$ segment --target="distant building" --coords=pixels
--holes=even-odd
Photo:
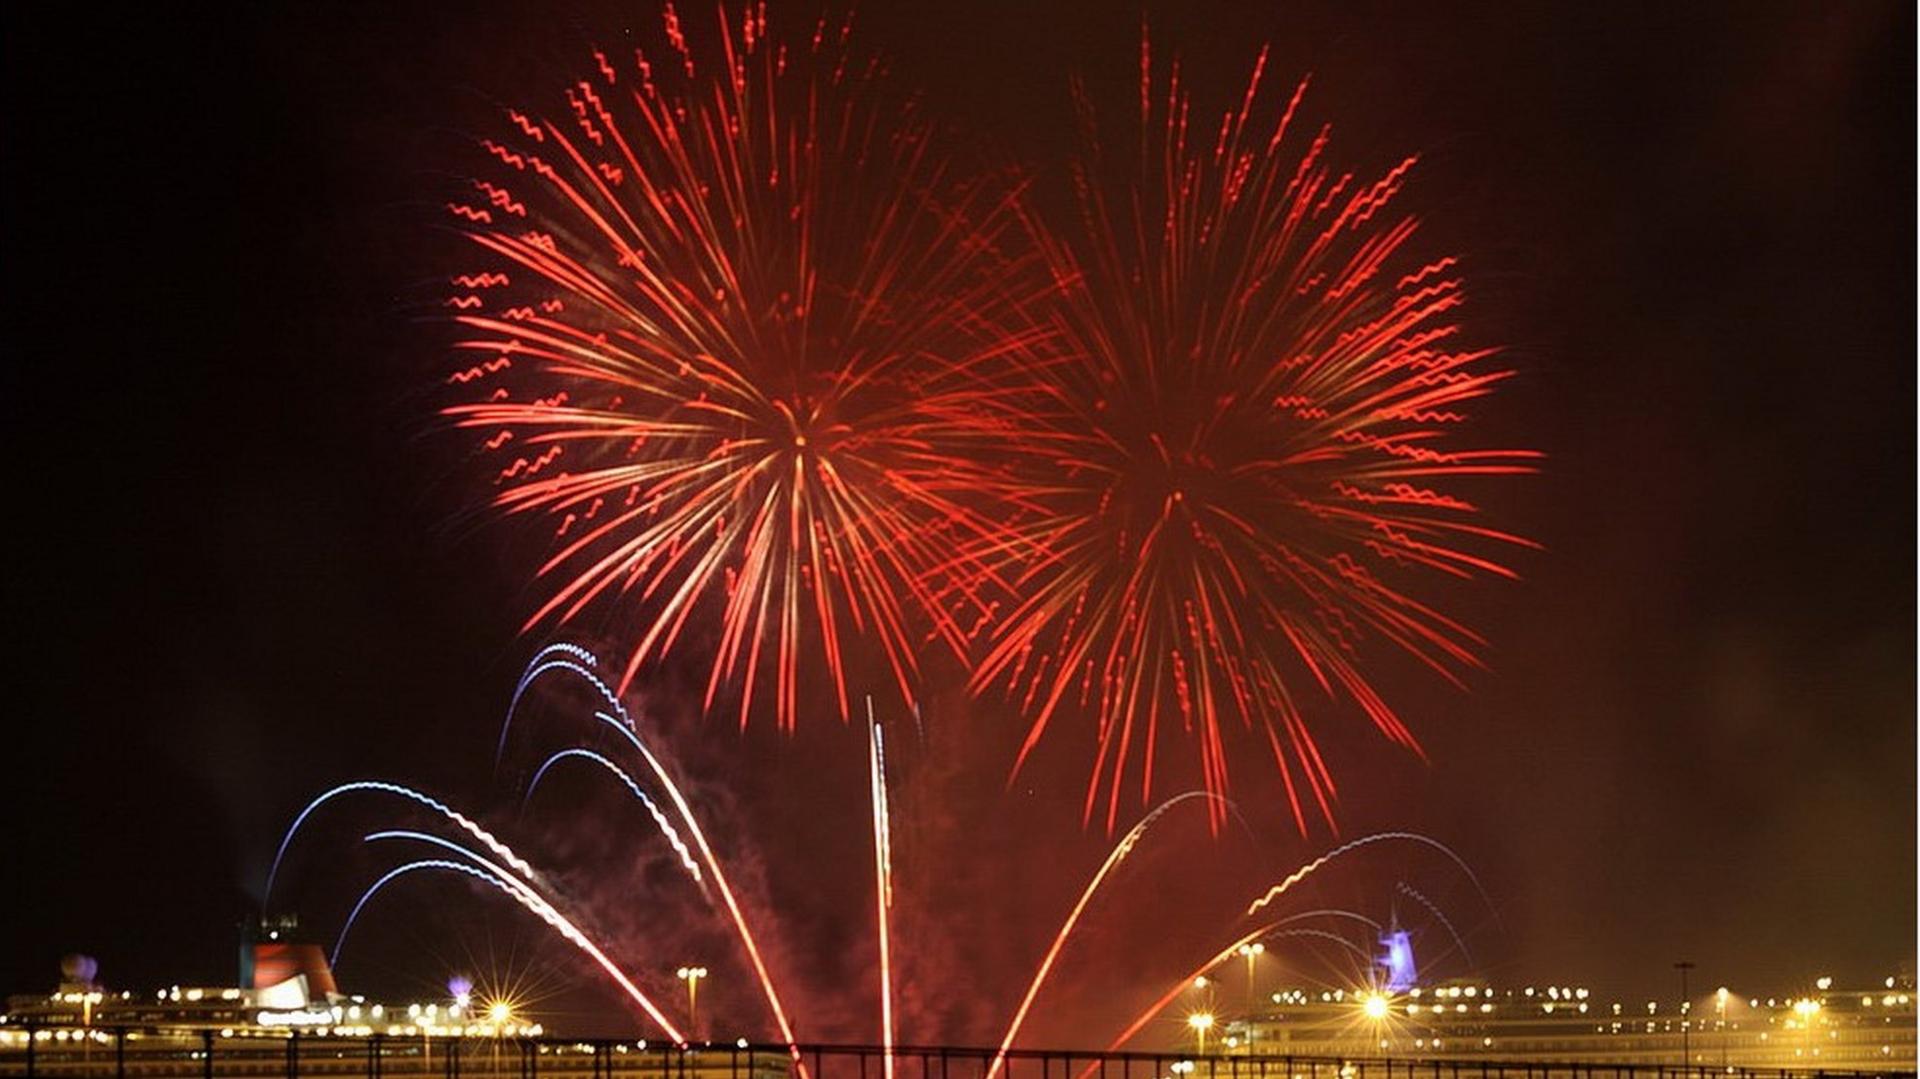
[[[141,1041],[194,1039],[209,1032],[224,1038],[282,1036],[292,1029],[319,1037],[364,1037],[376,1034],[411,1037],[482,1037],[540,1035],[541,1025],[523,1020],[502,1002],[475,1002],[463,990],[444,1000],[391,1006],[339,992],[324,952],[318,945],[297,940],[297,925],[289,918],[248,926],[243,932],[237,985],[206,987],[170,986],[153,992],[109,991],[99,983],[97,963],[85,956],[68,956],[62,963],[62,980],[52,993],[10,995],[0,1016],[0,1049],[21,1046],[29,1036],[42,1043],[107,1042],[119,1031]]]
[[[1741,1068],[1914,1069],[1916,1056],[1916,1013],[1913,980],[1891,977],[1873,988],[1843,989],[1822,978],[1817,990],[1792,996],[1759,998],[1719,992],[1688,1008],[1655,1001],[1602,1003],[1583,987],[1496,988],[1478,981],[1456,981],[1397,992],[1291,989],[1271,994],[1266,1009],[1222,1023],[1223,1052],[1351,1058],[1376,1057],[1679,1065],[1684,1053],[1692,1066]]]

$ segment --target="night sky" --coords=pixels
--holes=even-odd
[[[1149,3],[1155,41],[1178,51],[1217,106],[1236,94],[1261,40],[1278,79],[1314,72],[1310,104],[1349,161],[1424,155],[1403,203],[1425,219],[1422,250],[1465,256],[1475,336],[1504,343],[1518,377],[1476,408],[1482,432],[1547,453],[1543,474],[1489,491],[1487,517],[1544,544],[1515,560],[1522,582],[1482,584],[1447,602],[1492,643],[1466,693],[1402,668],[1381,676],[1431,755],[1424,765],[1353,725],[1335,729],[1345,836],[1402,827],[1443,839],[1476,869],[1492,908],[1433,858],[1379,858],[1324,886],[1332,899],[1384,913],[1405,881],[1451,912],[1474,952],[1450,972],[1666,993],[1677,958],[1697,962],[1696,984],[1786,993],[1826,973],[1847,984],[1913,968],[1915,945],[1914,15],[1910,5],[1318,5]],[[518,551],[471,513],[462,439],[431,431],[445,331],[420,317],[452,263],[436,205],[470,162],[460,140],[500,123],[495,103],[545,102],[630,21],[652,27],[654,8],[642,2],[549,14],[422,4],[192,15],[67,4],[5,14],[5,364],[7,746],[0,785],[0,992],[49,988],[63,951],[92,953],[114,988],[223,982],[281,827],[328,783],[369,775],[407,780],[467,805],[497,806],[489,759],[500,713],[536,640],[515,635],[529,604]],[[901,890],[923,1038],[982,1039],[1106,845],[1077,821],[1084,761],[1065,752],[1004,783],[1022,724],[934,685],[923,734],[900,750]],[[777,951],[828,1033],[860,1037],[871,1008],[861,732],[824,718],[793,737],[699,721],[665,688],[650,700],[779,925]],[[1056,170],[1070,145],[1069,72],[1111,89],[1131,78],[1140,19],[1127,5],[992,3],[866,6],[855,32],[981,152]],[[1277,803],[1253,800],[1247,829],[1215,839],[1191,820],[1138,862],[1063,977],[1051,1030],[1106,1029],[1221,940],[1236,898],[1329,845],[1293,834]],[[441,881],[382,906],[340,973],[351,989],[424,993],[458,965],[541,982],[576,1016],[619,1006],[592,973],[498,902]],[[691,958],[732,963],[721,927],[678,900],[642,904],[627,809],[567,790],[523,824],[651,977]],[[308,837],[292,900],[325,940],[373,865],[346,824]],[[741,978],[716,975],[715,1010],[760,1022]]]

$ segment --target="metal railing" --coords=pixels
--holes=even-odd
[[[1017,1049],[994,1066],[995,1050],[975,1047],[806,1044],[797,1046],[727,1043],[687,1046],[632,1040],[502,1037],[357,1036],[238,1033],[229,1037],[212,1030],[95,1029],[89,1036],[61,1041],[40,1037],[0,1048],[0,1076],[178,1079],[249,1079],[363,1076],[367,1079],[533,1079],[542,1076],[624,1079],[1828,1079],[1863,1079],[1867,1076],[1914,1077],[1913,1068],[1763,1069],[1600,1062],[1532,1061],[1495,1057],[1310,1056],[1277,1054],[1196,1055],[1163,1053]]]

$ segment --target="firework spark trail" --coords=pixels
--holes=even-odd
[[[1017,1009],[986,1074],[986,1079],[994,1079],[1002,1065],[1032,1004],[1085,908],[1108,874],[1124,860],[1155,821],[1177,805],[1190,799],[1215,797],[1208,792],[1185,792],[1164,802],[1143,818],[1116,844],[1084,890],[1050,945]]]
[[[1315,911],[1300,913],[1269,922],[1249,932],[1226,946],[1183,978],[1176,982],[1117,1037],[1108,1045],[1106,1053],[1116,1052],[1157,1015],[1161,1013],[1179,993],[1192,984],[1194,980],[1233,956],[1240,947],[1269,936],[1289,935],[1280,931],[1287,925],[1313,917],[1349,913],[1337,911]],[[1096,1069],[1097,1064],[1088,1067],[1077,1079],[1084,1079]]]
[[[665,837],[678,855],[684,868],[705,894],[705,883],[701,868],[678,832],[657,805],[631,777],[615,763],[597,752],[580,748],[570,748],[553,753],[540,767],[529,782],[523,798],[523,806],[531,799],[541,780],[553,765],[563,759],[578,758],[589,760],[600,765],[622,782],[631,795],[646,808]]]
[[[770,35],[764,5],[720,8],[714,54],[692,49],[670,5],[665,12],[668,46],[636,49],[632,69],[606,63],[564,91],[571,115],[510,112],[514,133],[481,142],[494,178],[476,181],[483,205],[449,204],[485,264],[453,277],[490,286],[445,298],[463,332],[448,420],[472,432],[492,461],[499,509],[558,522],[539,576],[552,584],[526,626],[557,623],[618,599],[636,623],[619,689],[673,648],[697,613],[718,620],[704,706],[737,689],[741,724],[769,689],[780,726],[796,721],[802,652],[815,649],[844,721],[849,718],[846,645],[874,641],[903,697],[914,700],[920,622],[961,656],[975,569],[954,552],[997,526],[974,506],[990,472],[975,451],[991,438],[976,418],[994,393],[979,369],[1030,332],[1000,326],[1003,299],[1022,280],[1044,288],[1043,274],[1008,272],[1018,221],[1012,194],[986,182],[957,183],[919,120],[887,110],[871,88],[880,67],[849,48],[849,25],[817,24],[810,38]]]
[[[367,902],[389,882],[410,871],[427,868],[453,869],[495,885],[593,959],[643,1010],[675,1043],[685,1045],[686,1039],[642,990],[576,925],[529,885],[519,880],[503,868],[462,845],[425,833],[402,830],[391,830],[369,834],[366,840],[397,839],[421,841],[462,854],[481,868],[440,859],[423,860],[400,867],[383,876],[363,894],[350,913],[337,939],[332,961],[337,964],[340,951],[355,920]]]
[[[269,871],[264,894],[270,896],[281,864],[290,845],[302,825],[319,806],[339,795],[360,791],[367,791],[392,794],[409,799],[436,812],[479,841],[527,879],[537,881],[539,877],[531,865],[485,829],[440,801],[404,785],[380,781],[354,781],[336,786],[312,800],[297,816],[289,827],[278,848]]]
[[[1421,904],[1447,931],[1470,967],[1472,963],[1471,953],[1462,937],[1446,914],[1423,894],[1402,880],[1396,884],[1396,890]]]
[[[1531,543],[1473,522],[1474,504],[1431,483],[1533,472],[1532,451],[1451,448],[1451,429],[1467,421],[1466,403],[1489,394],[1509,373],[1484,367],[1493,350],[1458,345],[1463,286],[1448,258],[1422,266],[1408,261],[1417,221],[1388,214],[1413,159],[1366,182],[1325,162],[1326,128],[1303,141],[1292,128],[1305,83],[1278,110],[1263,92],[1264,50],[1239,105],[1205,138],[1176,65],[1156,64],[1142,35],[1138,150],[1106,151],[1083,89],[1079,94],[1087,151],[1073,178],[1080,211],[1055,225],[1036,210],[1031,226],[1059,288],[1048,329],[1062,356],[1025,371],[1034,387],[1025,408],[1007,410],[1016,538],[993,537],[1017,599],[988,629],[971,685],[1019,699],[1032,718],[1022,763],[1063,708],[1089,711],[1098,739],[1082,814],[1091,821],[1104,793],[1107,830],[1115,829],[1123,785],[1137,783],[1142,805],[1151,800],[1156,758],[1176,724],[1193,746],[1207,790],[1227,790],[1228,727],[1249,729],[1276,761],[1297,828],[1305,835],[1309,803],[1331,824],[1338,791],[1302,709],[1302,689],[1349,700],[1388,739],[1418,753],[1414,736],[1373,687],[1360,664],[1363,641],[1378,640],[1457,683],[1483,642],[1471,630],[1403,591],[1391,576],[1422,569],[1460,578],[1514,574],[1480,549]]]
[[[1323,940],[1337,945],[1345,949],[1363,963],[1372,963],[1374,954],[1368,949],[1332,931],[1307,928],[1300,929],[1284,930],[1273,934],[1267,939],[1282,938],[1309,938]]]
[[[591,652],[572,644],[557,642],[545,647],[530,661],[518,681],[503,723],[496,754],[496,765],[504,756],[507,740],[518,708],[525,693],[539,676],[550,671],[559,671],[576,675],[593,687],[627,726],[633,728],[633,722],[619,699],[596,672],[598,660]],[[572,658],[547,660],[546,656],[558,653]]]
[[[1284,894],[1296,884],[1335,859],[1353,851],[1376,843],[1394,841],[1415,843],[1427,846],[1442,853],[1456,865],[1474,886],[1490,910],[1494,909],[1477,877],[1463,859],[1443,843],[1417,833],[1395,831],[1378,833],[1358,838],[1331,850],[1297,869],[1271,888],[1247,908],[1246,915],[1251,916]]]
[[[688,832],[692,836],[710,875],[721,896],[738,935],[754,969],[766,999],[795,1062],[800,1079],[807,1079],[808,1072],[800,1057],[788,1017],[746,918],[710,845],[681,790],[658,759],[629,725],[609,714],[596,711],[593,717],[617,733],[640,754],[664,789]]]
[[[877,936],[879,951],[879,975],[883,1056],[885,1079],[893,1079],[894,1071],[893,1048],[894,1044],[893,997],[890,952],[889,912],[892,901],[891,836],[885,775],[883,732],[873,715],[871,697],[866,700],[870,734],[870,772],[875,859]]]
[[[489,883],[525,906],[518,893],[508,886],[504,879],[483,871],[465,863],[441,859],[425,859],[407,863],[389,871],[374,882],[361,896],[351,910],[343,925],[329,959],[331,966],[338,968],[346,940],[361,911],[372,898],[390,882],[410,872],[425,869],[441,869],[459,872]]]
[[[516,690],[514,706],[509,708],[501,736],[502,750],[521,695],[541,671],[552,669],[580,676],[608,703],[613,713],[596,710],[593,718],[614,731],[641,756],[671,801],[688,834],[693,837],[709,876],[717,887],[783,1037],[791,1049],[796,1043],[788,1016],[744,914],[720,865],[678,785],[637,733],[637,727],[615,693],[592,669],[574,661],[596,662],[592,653],[573,645],[555,644],[543,649],[529,665]],[[678,849],[685,851],[678,834],[656,811],[656,818]],[[807,1068],[793,1049],[800,1079],[807,1079]],[[623,770],[615,770],[636,793],[638,788]],[[557,651],[571,659],[541,659]],[[705,889],[705,882],[695,869],[695,880]],[[655,808],[651,800],[641,796],[651,810]]]

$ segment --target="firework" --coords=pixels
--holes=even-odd
[[[677,854],[680,865],[711,903],[725,911],[800,1079],[812,1074],[798,1047],[788,1010],[765,961],[755,930],[692,804],[659,753],[599,676],[595,654],[572,645],[553,645],[534,656],[515,691],[516,707],[532,682],[548,671],[566,673],[601,695],[586,712],[594,732],[615,735],[619,744],[607,754],[576,745],[546,754],[521,792],[521,804],[561,761],[583,760],[610,774],[649,811],[652,823]],[[365,842],[387,845],[396,841],[433,846],[432,856],[412,858],[390,867],[361,892],[343,921],[333,953],[336,964],[361,913],[390,886],[428,871],[463,875],[493,888],[544,923],[595,963],[669,1037],[684,1044],[683,1036],[616,958],[555,900],[556,889],[516,851],[469,816],[433,797],[391,782],[363,781],[338,785],[313,799],[295,818],[277,850],[273,873],[321,806],[350,793],[386,796],[425,810],[442,833],[395,827],[365,834]],[[1239,921],[1265,917],[1170,987],[1119,1034],[1110,1047],[1117,1049],[1133,1038],[1186,987],[1254,943],[1306,942],[1343,948],[1364,969],[1375,962],[1368,948],[1320,923],[1359,923],[1374,941],[1388,931],[1380,922],[1353,911],[1321,908],[1282,914],[1268,908],[1285,901],[1307,881],[1368,852],[1400,847],[1430,851],[1445,859],[1486,899],[1470,867],[1448,846],[1419,833],[1395,831],[1359,836],[1303,863],[1251,900]],[[901,1020],[894,991],[895,964],[902,955],[893,930],[893,826],[884,730],[869,709],[865,764],[874,842],[874,919],[882,1074],[890,1073]],[[983,1057],[983,1077],[1003,1076],[1026,1019],[1102,889],[1112,890],[1116,871],[1174,810],[1189,803],[1213,803],[1219,797],[1203,790],[1176,794],[1141,817],[1115,844],[1093,872],[1045,950],[1012,1013],[996,1051]],[[1402,880],[1396,888],[1428,909],[1464,953],[1466,943],[1440,908]],[[645,766],[629,772],[617,758],[629,755]]]
[[[1163,74],[1142,36],[1137,131],[1112,140],[1079,92],[1086,151],[1074,174],[1079,211],[1060,223],[1036,214],[1036,235],[1059,291],[1048,329],[1055,359],[1024,366],[1030,397],[1000,418],[1015,429],[1014,542],[995,536],[1017,599],[987,629],[973,685],[1005,689],[1032,717],[1022,762],[1064,708],[1092,713],[1098,737],[1084,811],[1091,820],[1104,789],[1109,832],[1127,784],[1151,799],[1156,760],[1173,736],[1193,743],[1206,788],[1226,791],[1231,732],[1247,730],[1277,762],[1296,825],[1305,833],[1309,803],[1331,823],[1337,785],[1316,744],[1304,691],[1348,699],[1390,740],[1418,752],[1415,737],[1368,680],[1362,651],[1380,641],[1455,681],[1482,641],[1469,629],[1401,589],[1413,572],[1513,576],[1488,550],[1526,541],[1474,523],[1475,505],[1440,483],[1531,471],[1531,451],[1459,448],[1452,432],[1508,372],[1486,366],[1493,350],[1462,345],[1455,320],[1464,292],[1451,257],[1420,264],[1411,254],[1416,221],[1389,209],[1414,162],[1410,158],[1367,180],[1328,163],[1328,129],[1302,132],[1296,120],[1306,83],[1282,98],[1263,89],[1264,51],[1236,105],[1212,124],[1196,117],[1177,65]]]
[[[873,717],[870,697],[867,704],[870,739],[870,792],[873,815],[876,893],[876,938],[878,945],[878,974],[880,993],[882,1042],[885,1079],[893,1079],[895,1072],[893,1054],[895,1036],[891,955],[890,910],[893,901],[892,888],[891,838],[882,729]]]
[[[986,1079],[995,1079],[1035,999],[1090,901],[1113,869],[1123,862],[1154,823],[1176,806],[1191,799],[1212,797],[1204,792],[1186,792],[1165,801],[1144,817],[1115,844],[1105,860],[1090,880],[1044,954],[987,1070]]]
[[[1016,341],[991,321],[1011,277],[994,245],[1018,224],[1009,199],[955,180],[922,124],[871,91],[880,69],[849,47],[849,24],[823,20],[792,40],[770,34],[764,4],[720,14],[707,49],[666,5],[663,44],[597,58],[597,74],[565,89],[566,111],[547,117],[511,110],[501,138],[482,140],[491,175],[447,208],[482,255],[444,301],[463,330],[449,419],[478,435],[502,511],[540,522],[552,545],[538,571],[545,595],[527,627],[602,611],[634,634],[618,690],[690,632],[702,636],[707,706],[736,691],[743,726],[757,696],[770,693],[779,725],[795,723],[804,656],[815,660],[848,719],[846,643],[872,641],[909,702],[922,640],[931,635],[959,654],[972,625],[953,552],[993,528],[974,503],[985,477],[973,415],[990,391],[976,370]]]
[[[637,726],[617,697],[596,672],[598,661],[592,652],[575,645],[555,644],[541,650],[523,673],[502,728],[499,745],[504,749],[516,710],[530,684],[545,671],[560,671],[582,679],[599,694],[608,711],[594,710],[593,720],[615,734],[643,760],[665,794],[694,844],[722,900],[786,1045],[795,1044],[791,1021],[741,905],[687,799],[662,762],[639,736]],[[600,754],[574,749],[549,757],[542,771],[557,758],[575,752],[604,763],[651,812],[658,828],[680,856],[683,865],[705,896],[706,883],[679,833],[626,772]],[[808,1071],[796,1055],[795,1062],[800,1079],[808,1079]],[[528,796],[539,779],[538,772],[528,786]]]
[[[390,883],[415,872],[430,870],[460,873],[497,888],[551,927],[587,955],[612,978],[643,1012],[676,1042],[684,1042],[682,1035],[618,964],[535,887],[542,880],[535,870],[505,843],[461,813],[437,799],[406,786],[380,781],[357,781],[338,785],[312,800],[292,821],[278,848],[267,879],[266,894],[270,899],[274,881],[284,858],[296,835],[319,807],[337,797],[355,793],[374,793],[398,796],[425,807],[473,838],[504,863],[496,862],[459,843],[427,833],[411,830],[385,830],[365,836],[367,841],[399,839],[426,843],[465,858],[463,862],[440,858],[420,859],[398,866],[383,875],[364,891],[345,918],[330,960],[337,965],[347,937],[363,908]]]

